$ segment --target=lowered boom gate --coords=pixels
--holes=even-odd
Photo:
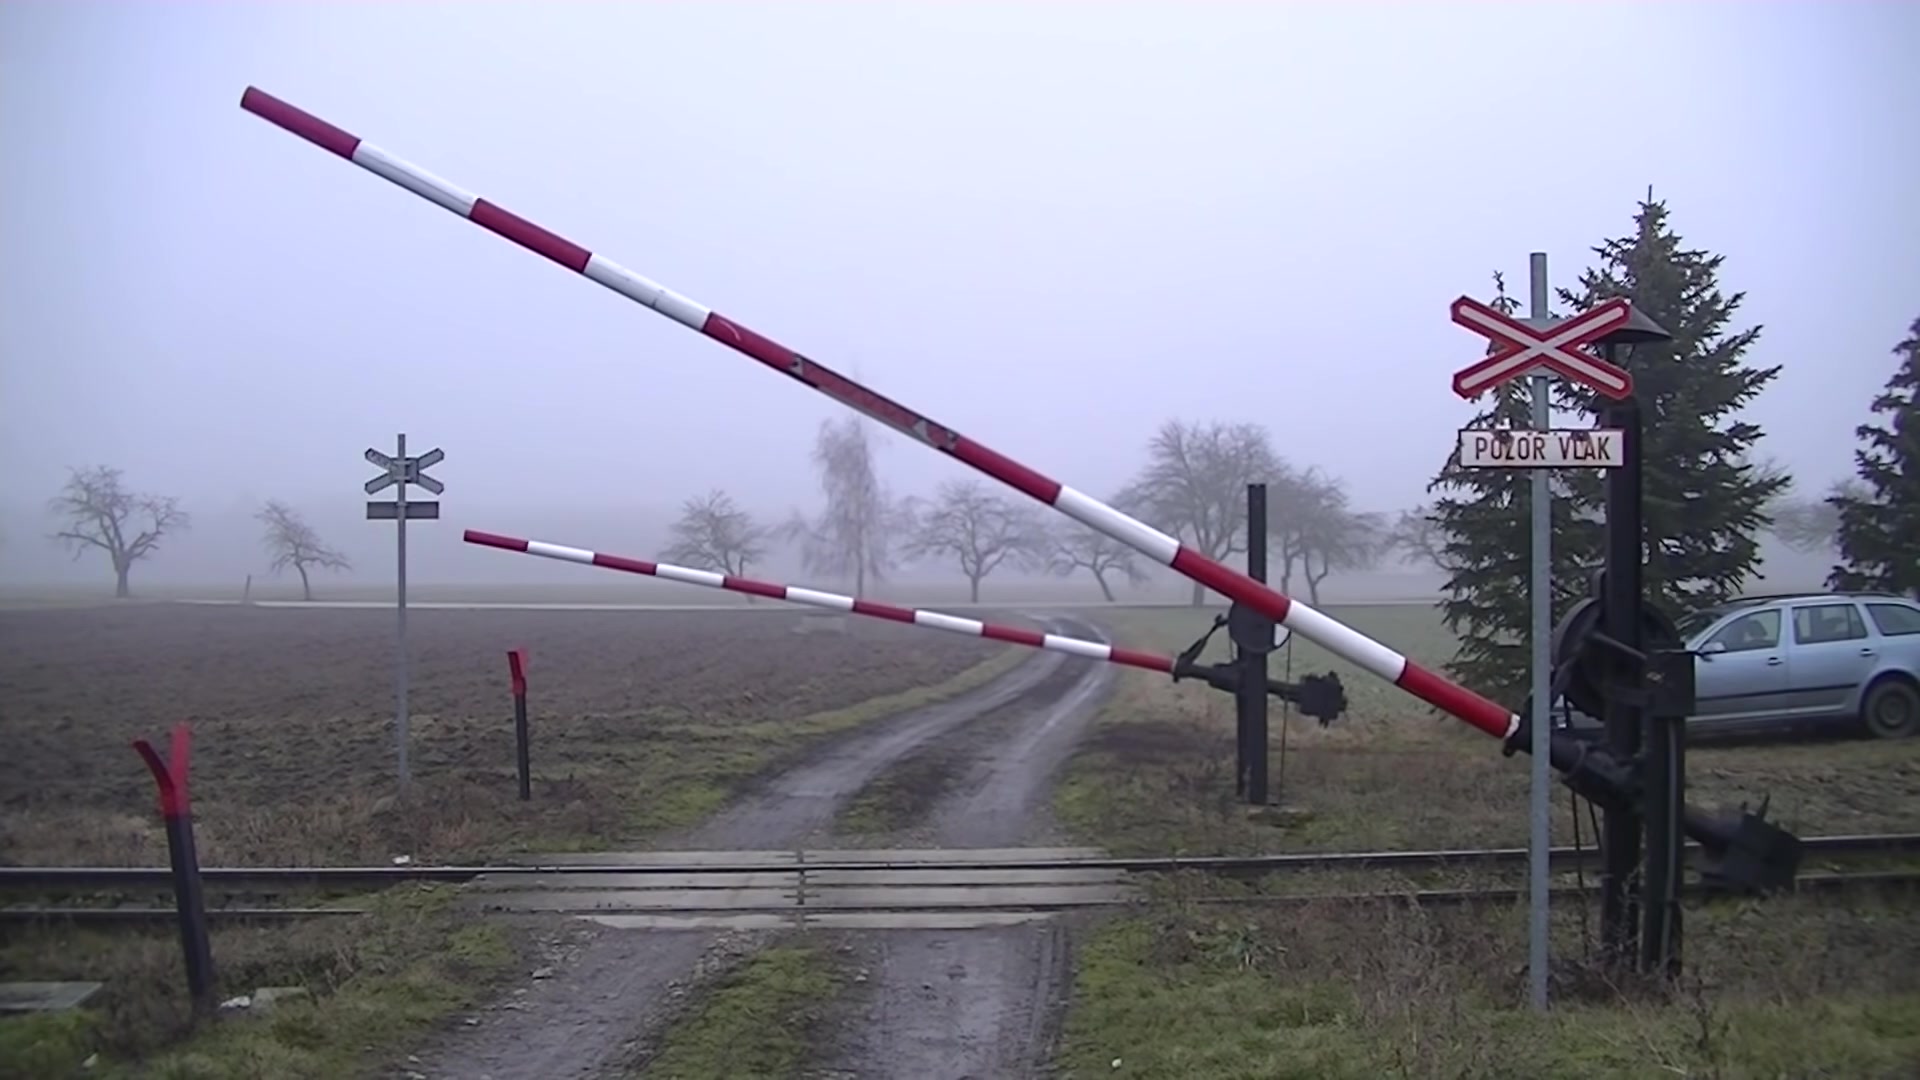
[[[657,563],[545,542],[504,536],[471,529],[464,531],[464,542],[547,558],[791,602],[797,604],[985,638],[1171,675],[1174,680],[1197,678],[1231,694],[1238,691],[1241,668],[1234,664],[1197,664],[1198,647],[1172,657],[1116,647],[1103,643],[920,609],[911,609],[849,596],[664,563]],[[1267,694],[1288,702],[1326,727],[1344,711],[1347,703],[1337,673],[1305,676],[1298,684],[1268,678]]]
[[[1090,527],[1230,599],[1234,622],[1267,621],[1281,625],[1438,709],[1501,741],[1506,752],[1530,752],[1529,727],[1516,712],[1420,666],[1387,646],[1187,547],[1175,538],[1003,455],[699,304],[256,88],[248,87],[239,103],[244,110],[668,318],[721,343]],[[1725,887],[1764,892],[1791,883],[1799,867],[1799,840],[1764,819],[1764,808],[1721,815],[1684,806],[1679,824],[1708,854],[1708,878]],[[1589,743],[1558,729],[1550,737],[1550,762],[1573,791],[1624,821],[1636,818],[1650,805],[1675,801],[1670,790],[1648,791],[1644,755]],[[1563,688],[1576,681],[1594,649],[1647,658],[1617,633],[1568,634],[1572,654],[1556,664],[1555,683]],[[1630,707],[1646,710],[1644,698]]]

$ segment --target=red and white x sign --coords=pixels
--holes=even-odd
[[[1629,302],[1622,298],[1612,299],[1580,315],[1556,324],[1543,333],[1464,295],[1451,304],[1451,321],[1488,338],[1497,349],[1487,358],[1454,374],[1453,388],[1461,397],[1471,399],[1536,367],[1545,367],[1557,374],[1583,384],[1606,396],[1621,400],[1633,392],[1632,374],[1591,354],[1583,346],[1626,324],[1631,314]]]

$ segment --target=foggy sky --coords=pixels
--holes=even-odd
[[[509,557],[461,548],[463,526],[651,555],[620,522],[659,515],[709,486],[774,515],[816,500],[806,449],[834,403],[239,110],[252,83],[1081,488],[1107,494],[1127,478],[1150,431],[1167,417],[1261,421],[1286,457],[1345,476],[1363,509],[1416,503],[1472,410],[1447,383],[1484,345],[1446,319],[1454,295],[1484,295],[1496,268],[1523,297],[1528,251],[1548,251],[1557,285],[1570,285],[1600,239],[1622,234],[1650,184],[1687,243],[1726,255],[1722,286],[1749,294],[1735,327],[1766,325],[1750,362],[1786,368],[1749,415],[1810,490],[1849,473],[1852,435],[1920,304],[1917,7],[1894,4],[1546,5],[960,4],[68,4],[0,6],[0,581],[71,575],[42,508],[71,465],[120,464],[132,487],[180,494],[200,524],[139,573],[159,578],[259,556],[246,510],[267,496],[288,499],[357,551],[392,528],[359,521],[366,446],[444,447],[445,519],[414,531],[423,577],[447,578]],[[921,493],[965,470],[889,431],[878,440],[887,483]]]

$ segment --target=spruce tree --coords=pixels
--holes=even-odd
[[[1746,367],[1742,358],[1759,337],[1760,327],[1727,332],[1745,293],[1723,294],[1716,282],[1725,257],[1686,247],[1668,225],[1666,206],[1649,195],[1639,206],[1633,235],[1606,241],[1594,250],[1600,263],[1581,276],[1578,291],[1560,290],[1560,300],[1581,311],[1620,295],[1674,336],[1670,342],[1622,348],[1616,359],[1633,374],[1641,414],[1647,598],[1672,618],[1736,595],[1759,561],[1758,535],[1770,524],[1766,508],[1789,484],[1789,477],[1752,459],[1763,432],[1758,425],[1738,419],[1738,413],[1778,375],[1779,367]],[[1604,477],[1594,470],[1566,474],[1577,498],[1592,514],[1604,511]],[[1583,388],[1564,383],[1566,404],[1598,416],[1606,400]]]
[[[1910,326],[1909,337],[1893,350],[1900,363],[1870,410],[1884,418],[1884,426],[1861,424],[1855,433],[1866,444],[1855,451],[1856,470],[1862,484],[1854,490],[1843,490],[1828,499],[1839,516],[1838,540],[1842,561],[1829,578],[1829,586],[1836,589],[1885,591],[1920,597],[1920,504],[1920,476],[1914,469],[1920,462],[1920,318]]]
[[[1448,576],[1439,607],[1458,644],[1447,669],[1456,680],[1481,693],[1517,706],[1529,690],[1531,470],[1461,467],[1457,446],[1427,490],[1442,493],[1425,513],[1437,540],[1432,544],[1435,560]],[[1551,504],[1554,615],[1556,619],[1587,589],[1582,568],[1594,556],[1598,532],[1579,506],[1567,499],[1566,472],[1552,473],[1554,498]],[[1530,428],[1530,393],[1524,380],[1513,380],[1489,392],[1486,406],[1468,425],[1473,428]],[[1493,307],[1510,316],[1518,310],[1518,301],[1507,295],[1501,275],[1495,273]]]

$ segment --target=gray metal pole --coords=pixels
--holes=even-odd
[[[407,483],[404,470],[406,458],[406,435],[399,432],[396,443],[396,460],[400,462],[403,470],[397,485],[397,626],[396,649],[396,736],[399,785],[403,795],[410,790],[408,688],[407,609],[407,563],[406,540],[407,512]]]
[[[1531,565],[1529,594],[1531,602],[1531,663],[1529,875],[1529,986],[1531,1003],[1536,1010],[1545,1010],[1548,1004],[1550,795],[1551,791],[1550,713],[1551,561],[1550,470],[1536,466],[1531,473]],[[1530,255],[1530,316],[1537,321],[1550,318],[1546,254],[1537,252]],[[1532,421],[1537,430],[1551,429],[1550,378],[1544,374],[1531,377]]]

